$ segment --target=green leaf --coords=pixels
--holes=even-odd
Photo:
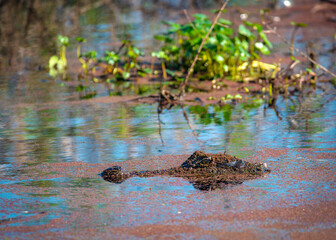
[[[57,65],[59,61],[59,57],[55,55],[51,57],[50,56],[49,63],[49,68],[51,69],[57,67]]]
[[[190,34],[195,34],[195,30],[191,24],[189,22],[188,24],[181,26],[182,35],[186,35],[186,36]]]
[[[312,74],[315,74],[313,70],[309,68],[306,68],[306,71]]]
[[[234,98],[231,94],[226,94],[225,97],[226,100],[230,100]]]
[[[58,40],[60,44],[64,46],[68,46],[69,44],[69,38],[66,36],[58,35]]]
[[[248,21],[244,21],[244,24],[249,27],[253,27],[255,25],[253,23]]]
[[[248,50],[249,46],[249,42],[245,40],[244,39],[241,43],[241,45],[244,50]]]
[[[122,72],[122,75],[123,79],[127,80],[130,76],[130,73],[126,71]]]
[[[195,19],[200,20],[206,20],[209,18],[204,14],[199,14],[197,13],[193,15]]]
[[[216,45],[217,43],[218,45],[218,42],[216,38],[214,37],[209,37],[209,40],[208,40],[210,44]]]
[[[225,59],[224,58],[224,57],[220,55],[216,55],[215,58],[216,61],[220,63],[223,63]]]
[[[155,57],[160,59],[164,59],[168,60],[169,58],[165,53],[164,51],[160,51],[156,52],[152,52],[152,57]]]
[[[219,32],[222,32],[220,33],[224,34],[229,37],[230,36],[233,34],[233,29],[231,28],[221,28]]]
[[[136,56],[140,56],[141,54],[141,53],[140,49],[139,49],[135,47],[133,47],[132,50],[135,55]]]
[[[253,36],[252,35],[251,31],[244,26],[245,25],[240,25],[238,30],[239,34],[240,34],[249,38],[249,37]]]
[[[299,27],[307,27],[308,25],[304,23],[300,23],[292,22],[290,23],[292,26]]]
[[[290,59],[296,62],[300,62],[301,61],[297,59],[293,56],[289,57],[292,58]]]
[[[110,52],[106,51],[105,54],[105,60],[108,64],[113,65],[120,60],[120,59],[119,55],[118,55],[112,51]]]
[[[242,96],[239,94],[237,94],[233,97],[236,99],[242,99]]]
[[[156,35],[155,34],[154,39],[161,41],[165,41],[167,37],[163,35]]]
[[[162,21],[162,23],[171,27],[169,30],[175,32],[181,29],[181,25],[173,22],[171,21]]]
[[[144,73],[149,74],[153,73],[152,72],[151,68],[144,68],[142,69],[141,69]]]
[[[257,30],[258,34],[259,33],[263,30],[263,28],[260,24],[256,23],[253,24],[253,29]]]
[[[219,23],[225,25],[232,25],[232,22],[226,19],[222,19],[222,18],[218,20]]]
[[[211,10],[211,12],[216,14],[220,12],[220,11],[219,9],[213,9],[215,10]],[[226,13],[228,11],[225,9],[224,8],[221,12],[224,13]]]
[[[145,77],[146,75],[147,74],[141,71],[138,71],[137,74],[141,77]]]
[[[81,85],[81,84],[77,86],[76,89],[77,92],[81,92],[85,90],[87,87],[83,85]]]
[[[168,50],[170,51],[170,53],[176,54],[177,53],[181,50],[180,49],[179,47],[175,45],[171,45]]]
[[[251,54],[252,58],[256,59],[260,59],[260,57],[257,53],[253,52]]]
[[[271,48],[273,47],[271,43],[268,39],[265,33],[264,32],[260,32],[259,35],[268,47]]]
[[[240,52],[239,55],[241,60],[246,61],[250,55],[249,54],[242,46],[238,46],[239,52]]]
[[[227,65],[223,65],[223,68],[225,72],[229,72],[229,66]]]
[[[189,42],[185,43],[185,47],[184,45],[185,48],[189,48],[190,44],[192,48],[194,46],[199,46],[201,44],[202,40],[202,38],[200,37],[196,37],[191,39],[190,38]],[[193,49],[189,49],[187,50],[191,50]]]
[[[65,69],[66,65],[66,62],[57,56],[56,55],[52,56],[49,60],[49,69],[55,69],[59,72],[61,72]]]
[[[96,59],[97,53],[96,51],[88,51],[88,52],[83,54],[82,56],[89,59]]]
[[[175,72],[169,69],[166,69],[166,72],[173,77],[175,76]]]
[[[131,47],[128,51],[128,55],[129,57],[134,59],[137,58],[138,55],[137,55],[135,51],[134,52],[132,48]]]
[[[76,41],[80,43],[82,43],[86,42],[86,39],[81,37],[76,37]]]
[[[270,54],[270,51],[267,46],[266,46],[261,42],[256,42],[255,45],[256,48],[262,53],[266,55]]]

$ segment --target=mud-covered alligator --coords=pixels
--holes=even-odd
[[[246,180],[253,179],[259,176],[261,176],[270,171],[267,167],[267,163],[253,163],[247,162],[225,153],[211,154],[200,151],[196,151],[184,162],[180,166],[163,170],[141,171],[123,172],[120,166],[114,166],[103,171],[100,175],[104,180],[115,183],[121,183],[125,180],[131,177],[152,177],[162,175],[166,176],[181,177],[186,179],[193,184],[196,189],[203,190],[212,190],[218,188],[223,188],[229,184],[239,184]]]

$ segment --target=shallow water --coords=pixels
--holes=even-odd
[[[101,234],[110,236],[110,229],[121,227],[133,228],[154,224],[187,223],[202,229],[224,229],[237,232],[238,224],[211,219],[212,215],[263,210],[281,206],[295,206],[335,198],[336,110],[335,100],[321,107],[322,103],[335,96],[334,92],[321,98],[318,94],[305,99],[300,111],[295,110],[298,106],[293,104],[298,98],[290,100],[279,99],[277,104],[282,120],[278,118],[272,109],[266,109],[260,100],[220,108],[216,106],[185,106],[190,126],[184,116],[181,107],[176,107],[160,115],[161,131],[159,127],[156,105],[136,104],[113,104],[82,101],[73,103],[64,101],[60,104],[46,103],[11,103],[11,98],[1,97],[2,106],[0,138],[1,186],[0,195],[3,203],[0,210],[3,236],[30,237],[40,233],[53,235],[53,231],[59,230],[67,237],[72,237],[88,228],[101,229]],[[120,164],[127,170],[164,168],[178,165],[195,150],[210,152],[227,151],[232,154],[250,161],[267,162],[273,172],[264,178],[245,182],[238,186],[229,186],[225,189],[205,193],[195,189],[187,180],[167,177],[143,178],[132,178],[121,184],[113,184],[103,181],[97,174],[109,166]],[[193,238],[193,233],[184,232],[180,238]],[[118,233],[115,237],[131,237],[132,235]],[[324,223],[323,228],[336,227],[331,223]],[[35,230],[21,230],[33,226]],[[252,228],[259,224],[250,222]],[[47,83],[40,83],[41,89]]]
[[[321,221],[305,225],[296,218],[282,218],[281,216],[262,218],[269,211],[277,213],[276,208],[283,207],[305,211],[308,204],[323,204],[335,200],[336,158],[336,111],[335,90],[332,85],[325,84],[326,92],[317,90],[303,98],[298,95],[288,99],[278,98],[276,106],[279,116],[260,99],[254,99],[247,102],[223,106],[184,106],[188,119],[184,116],[182,107],[177,106],[157,116],[157,104],[114,103],[98,100],[107,95],[104,86],[95,99],[81,100],[80,95],[73,87],[64,86],[52,78],[43,70],[37,70],[27,51],[29,60],[6,70],[1,68],[0,85],[0,237],[5,238],[99,238],[130,239],[168,237],[180,239],[220,239],[224,231],[229,236],[258,228],[259,238],[290,238],[289,234],[295,232],[310,232],[317,229],[332,230],[336,227],[335,221]],[[245,182],[239,185],[207,192],[196,190],[186,179],[165,177],[143,178],[131,178],[121,184],[113,184],[103,181],[98,175],[102,170],[113,165],[121,165],[125,170],[166,168],[179,165],[196,149],[214,153],[224,151],[249,161],[267,162],[273,172],[263,178]],[[99,46],[103,43],[101,51],[108,47],[106,29],[113,26],[91,23],[89,16],[81,18],[83,31],[88,37],[89,45]],[[283,224],[288,227],[277,228],[274,223]],[[143,19],[136,25],[143,26]],[[128,15],[119,18],[129,20]],[[135,33],[141,40],[146,38]]]

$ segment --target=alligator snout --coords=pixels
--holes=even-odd
[[[122,168],[119,166],[114,166],[110,168],[104,170],[100,175],[104,180],[115,183],[121,183],[126,179],[128,178],[127,174],[126,174],[122,172]]]

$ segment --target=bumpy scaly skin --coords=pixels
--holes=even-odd
[[[105,170],[100,174],[104,180],[115,183],[121,183],[125,180],[131,177],[152,177],[162,175],[187,178],[196,188],[202,190],[209,190],[217,188],[222,188],[229,184],[237,184],[241,183],[245,180],[252,179],[262,175],[267,172],[270,172],[265,163],[250,163],[224,153],[225,154],[207,154],[201,151],[196,151],[184,162],[178,167],[163,170],[145,171],[122,172],[121,166],[114,166]]]

